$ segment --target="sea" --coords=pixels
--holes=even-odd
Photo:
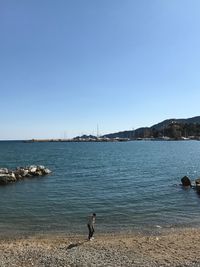
[[[200,176],[200,141],[140,141],[118,142],[90,142],[80,143],[70,142],[28,143],[22,142],[6,141],[0,143],[0,168],[14,169],[19,166],[38,165],[43,165],[52,170],[52,174],[42,177],[27,178],[12,184],[0,187],[0,234],[27,234],[52,233],[83,234],[87,232],[87,221],[89,214],[96,212],[96,231],[100,233],[111,233],[120,232],[128,233],[134,231],[153,231],[158,228],[195,227],[200,225],[200,195],[193,189],[184,189],[180,184],[182,176],[188,175],[193,181]]]

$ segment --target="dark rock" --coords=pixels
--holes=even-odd
[[[36,171],[34,174],[34,176],[42,176],[44,174],[40,171]]]
[[[6,184],[11,183],[16,181],[16,177],[14,173],[9,173],[11,174],[0,174],[0,184]]]
[[[5,185],[9,183],[7,177],[2,176],[2,178],[0,175],[0,185]]]
[[[22,177],[26,177],[28,175],[29,171],[25,169],[21,168],[23,169],[18,169],[15,171],[15,175],[19,177],[21,176]]]
[[[191,188],[191,183],[190,179],[186,176],[184,176],[181,180],[183,186],[190,186]]]
[[[200,178],[199,178],[195,180],[195,184],[198,185],[200,185]]]
[[[19,180],[23,178],[24,177],[19,174],[19,173],[15,173],[16,179]]]
[[[200,178],[199,178],[195,180],[196,188],[197,192],[200,193]]]

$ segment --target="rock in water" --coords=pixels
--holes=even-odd
[[[3,185],[14,182],[16,181],[16,177],[14,173],[13,172],[9,174],[3,173],[5,174],[0,174],[0,185]]]
[[[199,178],[195,180],[196,188],[197,192],[200,193],[200,178]]]
[[[24,177],[42,176],[46,175],[51,173],[51,171],[43,166],[36,166],[32,165],[28,167],[21,167],[15,168],[17,169],[13,171],[6,168],[0,168],[0,185],[4,185],[15,182],[19,180],[26,178]]]
[[[29,168],[30,172],[34,174],[37,170],[37,167],[33,167]]]
[[[6,168],[0,168],[0,174],[8,174],[8,169]]]
[[[200,185],[200,178],[199,178],[195,180],[196,185]]]
[[[7,177],[3,176],[0,176],[0,185],[5,185],[9,183]]]
[[[190,179],[186,176],[184,176],[181,180],[183,186],[190,186],[191,188],[191,183]]]
[[[44,175],[49,174],[52,172],[48,169],[46,168],[42,171]]]

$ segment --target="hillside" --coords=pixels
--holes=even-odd
[[[104,135],[103,137],[112,138],[117,138],[115,137],[124,138],[134,139],[139,138],[158,138],[164,136],[166,136],[170,138],[179,139],[183,137],[187,137],[192,136],[196,138],[196,137],[200,137],[200,116],[190,118],[186,119],[168,119],[161,122],[150,127],[145,127],[139,128],[135,130],[125,131],[118,132]]]
[[[167,127],[171,124],[173,123],[184,124],[200,124],[200,116],[195,116],[197,117],[194,117],[186,119],[168,119],[161,122],[150,127],[151,128],[153,128],[157,130],[162,130],[162,129]]]

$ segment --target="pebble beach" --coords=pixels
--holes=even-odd
[[[161,231],[156,234],[144,234],[140,233],[122,234],[113,234],[99,235],[96,233],[95,239],[88,242],[85,236],[53,235],[47,235],[19,237],[1,237],[0,242],[0,267],[27,267],[31,266],[40,267],[72,266],[70,267],[87,266],[141,266],[149,267],[158,266],[200,266],[200,229],[171,229],[166,231]]]

